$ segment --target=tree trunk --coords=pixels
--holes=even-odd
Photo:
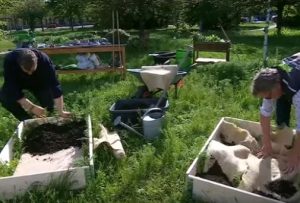
[[[40,18],[40,20],[42,31],[44,31],[44,29],[43,18]]]
[[[33,31],[34,31],[35,27],[35,19],[33,17],[29,17],[28,21],[30,30]]]
[[[277,6],[276,4],[277,10],[277,23],[276,21],[277,25],[277,35],[281,35],[282,24],[283,18],[282,20],[283,16],[283,10],[285,5],[283,1],[277,1]]]
[[[74,31],[73,18],[72,14],[69,19],[70,26],[72,31]]]
[[[145,30],[145,26],[144,19],[142,18],[140,18],[139,27],[139,36],[141,44],[144,50],[145,49],[149,46],[148,45],[149,33]]]

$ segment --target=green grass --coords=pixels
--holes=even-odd
[[[14,43],[11,42],[11,41],[4,39],[1,40],[0,38],[0,52],[4,51],[8,51],[10,49],[14,49],[15,46]]]
[[[125,150],[127,154],[127,159],[120,161],[115,159],[109,149],[104,147],[97,150],[95,158],[96,176],[84,190],[72,192],[58,187],[50,188],[44,193],[37,191],[26,194],[25,198],[21,198],[16,202],[139,202],[192,202],[191,191],[187,189],[185,172],[199,152],[206,139],[210,134],[221,117],[227,116],[257,121],[260,101],[252,97],[250,93],[250,85],[252,76],[262,66],[262,55],[263,33],[258,31],[250,32],[244,30],[227,32],[233,44],[231,54],[231,62],[226,64],[210,65],[194,69],[185,77],[184,86],[179,91],[179,98],[174,100],[174,88],[169,89],[169,98],[170,106],[166,116],[167,120],[162,136],[159,140],[152,142],[147,142],[139,137],[124,130],[119,132]],[[99,74],[95,75],[63,75],[59,77],[62,84],[67,109],[78,114],[91,114],[94,126],[101,122],[106,126],[112,127],[109,111],[110,106],[119,99],[130,98],[134,93],[140,83],[133,75],[127,74],[126,80],[121,80],[118,74]],[[155,51],[182,49],[191,44],[191,38],[180,38],[174,39],[172,31],[166,30],[161,30],[150,33],[150,41],[146,50],[141,49],[137,42],[132,41],[126,48],[127,68],[139,67],[152,64],[152,58],[146,55]],[[299,44],[300,30],[285,29],[282,36],[276,36],[274,32],[270,32],[270,63],[278,63],[280,59],[299,51]],[[0,107],[0,116],[1,147],[7,141],[18,123],[7,111]],[[54,58],[56,62],[60,60],[71,62],[73,56],[65,57]],[[7,174],[7,171],[0,171],[0,174]]]

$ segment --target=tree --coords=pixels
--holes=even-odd
[[[11,23],[16,30],[16,22],[18,17],[17,16],[17,9],[18,5],[24,1],[21,0],[0,0],[0,13],[5,16],[7,17],[8,26]],[[10,29],[10,27],[7,28]],[[9,22],[10,21],[12,22]]]
[[[190,23],[192,25],[199,24],[200,28],[202,27],[207,28],[215,28],[221,25],[226,28],[228,28],[234,25],[238,24],[240,17],[240,11],[236,5],[237,4],[235,0],[225,0],[221,1],[215,0],[191,0],[187,6],[185,17],[186,15],[185,21]]]
[[[41,24],[43,18],[46,14],[45,2],[42,0],[26,0],[24,1],[19,3],[16,7],[15,11],[14,11],[17,15],[19,17],[26,20],[28,23],[31,31],[34,31],[36,23],[36,19],[40,19]]]
[[[149,34],[149,29],[160,28],[166,26],[174,20],[172,14],[176,14],[178,18],[180,11],[180,2],[184,2],[184,0],[171,0],[167,1],[159,0],[114,0],[115,1],[107,0],[94,0],[87,6],[87,10],[90,15],[93,19],[97,27],[103,29],[108,29],[113,27],[112,16],[113,11],[118,11],[119,17],[119,24],[121,28],[128,29],[138,29],[140,39],[143,45],[145,45]],[[115,16],[115,25],[117,20]]]
[[[53,14],[57,17],[65,18],[68,19],[70,25],[72,30],[74,30],[74,25],[75,17],[78,17],[81,22],[82,20],[85,9],[88,4],[89,1],[87,0],[50,0],[46,3],[48,4],[48,8],[52,10]]]
[[[299,0],[271,0],[271,6],[275,7],[276,8],[277,16],[277,34],[280,35],[283,24],[283,12],[285,7],[289,5],[300,5]],[[268,1],[264,0],[241,0],[239,3],[241,8],[246,9],[250,8],[255,9],[267,9],[268,5],[267,6]]]

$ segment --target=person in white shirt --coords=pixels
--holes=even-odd
[[[297,133],[297,137],[292,148],[287,157],[287,167],[284,171],[285,173],[289,173],[297,169],[300,164],[300,90],[300,68],[299,63],[295,62],[289,63],[288,57],[282,61],[288,65],[286,70],[278,66],[276,67],[266,68],[257,73],[253,80],[252,87],[252,94],[257,97],[264,99],[260,111],[260,120],[263,136],[262,140],[263,145],[261,150],[258,154],[258,157],[266,158],[272,154],[272,149],[270,135],[271,128],[270,123],[274,105],[276,105],[276,123],[279,128],[290,125],[290,119],[291,105],[295,105],[297,125],[296,129]],[[294,60],[294,57],[291,58]]]
[[[77,64],[78,68],[81,69],[92,69],[96,68],[100,66],[99,58],[95,55],[97,54],[83,53],[81,53],[76,56]]]

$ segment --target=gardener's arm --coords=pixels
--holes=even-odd
[[[64,107],[63,96],[59,97],[54,99],[56,109],[57,109],[59,116],[66,118],[68,118],[72,116],[72,114],[70,112],[66,111],[64,111]]]
[[[64,110],[63,94],[62,93],[61,86],[57,78],[56,72],[54,66],[54,65],[50,59],[47,55],[41,52],[42,57],[41,58],[42,61],[44,66],[47,67],[47,82],[51,90],[53,97],[56,109],[57,109],[59,116],[64,117],[70,117],[71,115],[71,113]]]
[[[263,136],[262,137],[262,146],[261,151],[257,154],[259,158],[265,158],[271,155],[272,154],[271,135],[270,137],[271,131],[271,124],[270,126],[271,121],[271,117],[273,110],[273,100],[265,99],[263,99],[263,103],[260,109],[260,122]]]
[[[37,116],[38,117],[45,117],[46,115],[46,110],[43,108],[33,103],[28,99],[24,97],[16,101],[22,106],[23,110],[24,109],[28,112],[33,114]]]

